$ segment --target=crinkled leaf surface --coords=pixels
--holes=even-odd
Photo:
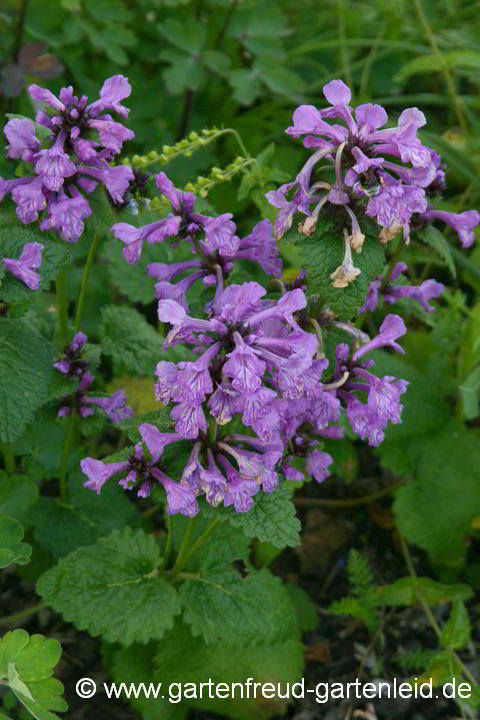
[[[168,582],[157,575],[160,559],[159,549],[153,536],[145,534],[142,530],[134,531],[127,527],[123,531],[115,530],[107,537],[99,539],[95,544],[79,548],[60,560],[57,565],[42,575],[37,584],[37,592],[50,605],[81,630],[86,630],[93,636],[102,635],[106,641],[129,645],[134,642],[147,642],[152,639],[160,639],[166,630],[172,628],[174,616],[180,612],[180,603],[175,589]]]
[[[24,534],[23,526],[16,520],[6,515],[0,515],[0,569],[15,563],[22,565],[27,564],[30,560],[32,549],[31,545],[22,542]]]
[[[99,495],[83,486],[84,476],[73,475],[70,482],[70,489],[68,503],[53,497],[40,497],[30,516],[30,520],[35,529],[35,539],[56,558],[66,555],[79,547],[92,544],[99,538],[109,534],[112,530],[129,525],[135,527],[141,522],[139,513],[122,488],[113,480],[106,484]]]
[[[0,324],[0,441],[11,442],[21,435],[27,423],[33,419],[35,411],[47,399],[52,376],[52,345],[35,332],[22,320],[4,320]]]
[[[316,230],[311,236],[302,235],[295,229],[285,236],[286,240],[297,242],[297,247],[301,255],[304,267],[308,270],[309,294],[314,293],[319,294],[319,301],[328,306],[342,320],[349,320],[355,316],[364,303],[370,283],[383,271],[385,259],[383,246],[378,238],[364,229],[365,239],[361,254],[353,251],[353,264],[362,272],[346,288],[333,288],[330,276],[342,263],[344,255],[344,242],[341,223],[327,218],[318,222]],[[370,223],[366,226],[370,231]],[[345,219],[344,226],[348,225]]]

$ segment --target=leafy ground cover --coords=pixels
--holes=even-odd
[[[480,706],[478,656],[480,504],[480,252],[475,242],[480,193],[478,3],[468,0],[329,1],[211,0],[8,0],[0,14],[0,98],[6,145],[0,161],[0,532],[1,716],[10,718],[103,717],[159,720],[286,717],[305,719],[474,718]],[[172,704],[150,699],[79,698],[74,686],[82,676],[96,681],[186,683],[243,681],[322,683],[432,681],[434,699],[329,699],[195,700]],[[453,681],[471,686],[471,696],[442,697],[438,689]]]

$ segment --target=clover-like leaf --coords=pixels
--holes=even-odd
[[[66,711],[68,706],[61,696],[63,692],[63,684],[51,675],[61,656],[61,645],[56,639],[48,639],[39,634],[29,635],[24,629],[17,629],[6,633],[0,641],[0,676],[17,698],[30,712],[37,720],[58,720],[58,716],[51,712],[51,710],[62,712]]]

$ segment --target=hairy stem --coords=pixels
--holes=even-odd
[[[187,561],[189,556],[190,546],[192,536],[196,525],[197,517],[194,517],[189,519],[188,525],[175,563],[172,569],[172,579],[176,577],[181,572]]]
[[[167,512],[167,506],[165,505],[164,515],[167,532],[167,536],[165,548],[164,555],[162,563],[162,569],[165,570],[167,566],[170,557],[173,544],[172,522],[170,516]]]
[[[418,600],[432,628],[439,639],[441,638],[442,632],[431,609],[422,592],[415,588],[415,592]],[[399,537],[402,551],[409,573],[412,578],[417,578],[417,576],[409,550],[408,545],[404,537],[400,533]],[[477,685],[477,680],[452,648],[447,648],[464,674],[473,686]]]
[[[61,340],[65,346],[68,341],[68,308],[67,285],[67,274],[66,270],[61,270],[57,276],[56,281],[56,300]]]
[[[344,507],[352,507],[370,503],[375,501],[390,494],[407,482],[406,480],[402,480],[391,485],[387,488],[373,492],[357,498],[353,498],[346,500],[327,499],[319,498],[294,497],[294,503],[300,505],[311,505],[343,508]]]
[[[206,529],[197,539],[193,544],[186,555],[185,560],[183,566],[187,563],[191,556],[193,556],[197,551],[204,543],[211,534],[213,532],[220,522],[219,518],[214,518],[211,522]]]
[[[75,426],[75,410],[72,408],[71,414],[68,418],[68,425],[65,439],[59,476],[60,492],[60,496],[63,501],[66,501],[68,496],[68,487],[67,482],[68,466],[69,454],[72,444]]]
[[[76,331],[79,331],[82,319],[88,288],[89,277],[94,258],[100,242],[101,235],[97,233],[93,239],[89,251],[82,279],[80,292],[78,300],[75,324]]]
[[[8,616],[0,617],[0,625],[10,626],[11,625],[17,625],[23,622],[31,616],[47,606],[42,602],[35,605],[13,614]]]

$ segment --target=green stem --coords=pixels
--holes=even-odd
[[[196,525],[197,515],[189,520],[187,528],[175,563],[172,569],[172,579],[176,577],[181,572],[187,561],[189,554],[191,539]]]
[[[25,609],[12,615],[6,616],[0,618],[0,625],[17,625],[34,614],[46,607],[46,605],[42,602]]]
[[[300,505],[316,505],[321,506],[336,507],[340,508],[345,507],[352,507],[370,503],[375,501],[390,494],[407,482],[406,480],[402,480],[386,488],[373,492],[357,498],[352,498],[347,500],[343,500],[316,498],[298,497],[294,498],[294,503]]]
[[[173,545],[173,540],[172,523],[170,515],[167,512],[166,505],[164,515],[167,532],[167,536],[162,566],[164,570],[167,566]]]
[[[421,0],[413,0],[418,17],[425,31],[433,51],[437,58],[439,66],[441,69],[447,85],[448,95],[449,93],[459,124],[463,131],[467,130],[467,124],[462,111],[460,99],[457,94],[454,81],[450,70],[445,63],[444,57],[438,45],[434,34],[426,16],[423,10]]]
[[[60,486],[60,496],[63,501],[66,501],[68,496],[68,487],[67,482],[68,466],[69,454],[73,438],[75,425],[75,411],[72,407],[72,412],[68,419],[68,426],[65,438],[59,478]]]
[[[15,462],[13,450],[11,443],[5,443],[1,445],[1,450],[3,455],[5,470],[10,475],[15,472]]]
[[[56,279],[56,295],[57,311],[59,320],[60,334],[63,344],[66,345],[68,340],[68,308],[67,285],[67,270],[61,270]]]
[[[216,528],[220,522],[219,518],[215,518],[211,522],[206,529],[197,539],[193,544],[187,553],[183,565],[184,568],[190,557],[194,555],[198,548],[202,546],[206,540]]]
[[[87,293],[89,277],[94,258],[100,242],[101,235],[97,233],[94,237],[91,244],[87,258],[86,264],[84,270],[77,307],[75,326],[76,331],[79,331],[81,323]]]
[[[416,596],[431,626],[440,641],[442,632],[428,603],[421,592],[415,587]],[[402,551],[410,576],[416,579],[417,575],[413,563],[405,538],[399,533],[399,538]],[[452,656],[472,685],[477,685],[476,679],[457,654],[452,648],[448,648]]]

